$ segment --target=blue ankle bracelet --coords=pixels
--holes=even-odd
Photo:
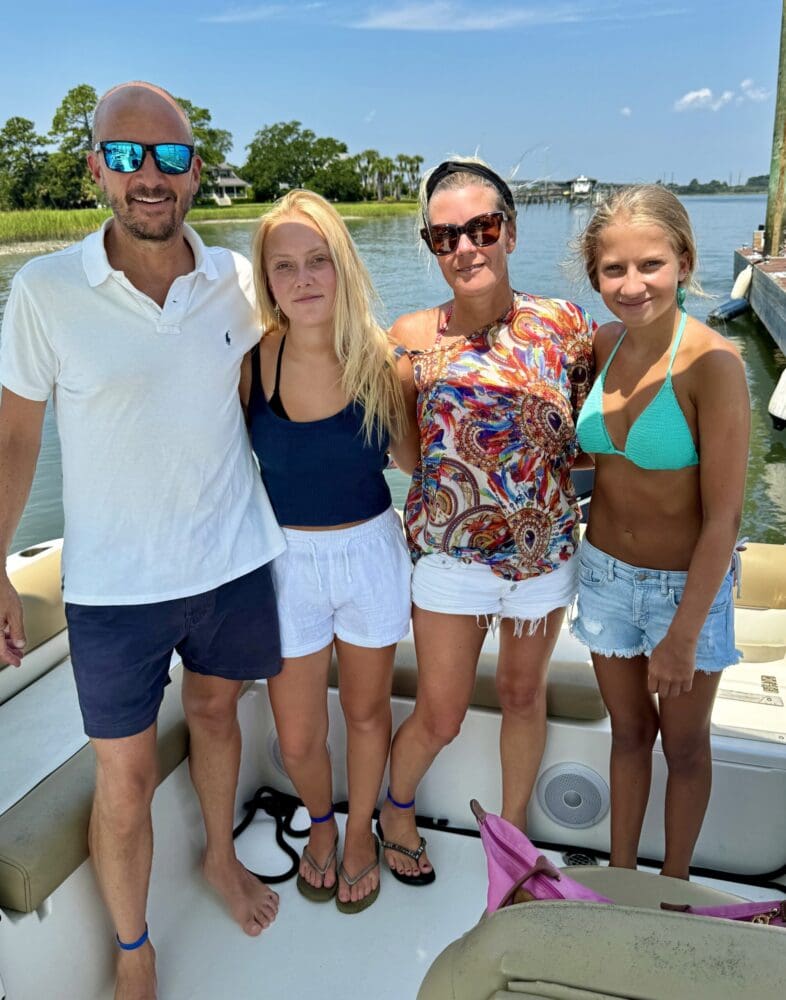
[[[312,824],[318,824],[323,823],[333,818],[334,814],[334,810],[332,805],[330,809],[324,816],[319,817],[315,817],[310,815],[310,819]]]
[[[147,923],[144,932],[136,941],[128,943],[121,941],[118,935],[116,933],[116,943],[123,951],[131,951],[136,950],[141,947],[147,942],[149,934]]]
[[[389,787],[388,787],[386,795],[388,801],[392,803],[396,808],[401,809],[406,809],[410,808],[414,806],[416,800],[413,798],[410,802],[404,803],[398,802],[392,795]]]

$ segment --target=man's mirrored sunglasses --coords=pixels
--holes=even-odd
[[[178,143],[167,143],[145,144],[128,141],[103,141],[95,144],[94,151],[103,153],[106,166],[113,171],[123,173],[133,173],[140,169],[148,152],[150,152],[159,171],[165,174],[176,175],[185,173],[190,169],[194,153],[194,146]]]
[[[479,248],[495,244],[499,239],[503,222],[508,221],[508,216],[502,212],[493,212],[475,216],[462,225],[450,224],[440,224],[420,229],[420,234],[433,254],[440,256],[454,252],[458,246],[461,235],[465,234],[473,245]]]

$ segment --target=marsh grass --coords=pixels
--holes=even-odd
[[[98,228],[111,213],[109,209],[43,210],[0,212],[0,244],[12,244],[32,242],[77,240]],[[191,210],[188,217],[189,222],[256,220],[271,206],[266,203],[250,203],[237,203],[225,208],[217,206],[199,206]],[[414,202],[360,202],[356,203],[340,203],[335,206],[341,215],[356,218],[372,218],[413,214],[417,208]]]

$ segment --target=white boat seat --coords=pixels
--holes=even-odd
[[[27,647],[21,668],[0,669],[0,760],[5,761],[0,790],[0,909],[33,912],[88,857],[87,830],[95,783],[95,757],[83,734],[68,654],[66,623],[61,596],[59,543],[45,543],[9,560],[10,577],[23,602]],[[187,756],[187,731],[180,699],[182,665],[174,667],[159,717],[158,738],[160,781]]]
[[[92,746],[88,744],[68,758],[0,816],[0,909],[32,912],[88,858],[87,830],[95,784],[95,758]],[[188,737],[180,697],[182,665],[172,670],[172,683],[167,687],[158,722],[159,781],[170,774],[187,755]],[[0,736],[0,760],[13,750],[8,744],[11,734],[3,732]],[[13,701],[3,706],[10,711]]]
[[[610,905],[581,902],[531,902],[509,907],[484,920],[448,947],[435,959],[422,984],[416,1000],[521,1000],[522,996],[540,1000],[600,1000],[604,998],[648,1000],[687,996],[694,1000],[729,1000],[770,995],[778,982],[786,982],[786,952],[783,929],[661,911],[652,907],[676,892],[675,902],[697,904],[737,902],[739,898],[687,882],[671,887],[675,880],[639,872],[620,872],[609,869],[592,887],[642,899],[641,905]],[[581,870],[572,867],[571,877],[579,879]]]

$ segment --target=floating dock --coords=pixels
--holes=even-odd
[[[765,258],[751,247],[743,247],[734,252],[734,278],[749,264],[755,264],[749,294],[749,299],[752,310],[763,324],[781,351],[786,355],[786,257],[773,257]]]

